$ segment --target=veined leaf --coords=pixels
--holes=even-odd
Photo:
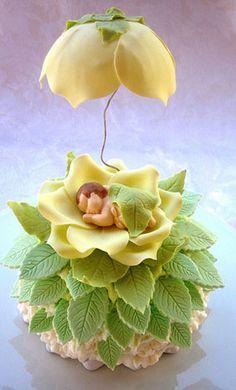
[[[130,267],[128,271],[124,277],[115,283],[115,289],[117,292],[119,297],[123,299],[124,301],[135,309],[141,311],[139,312],[144,313],[145,309],[149,303],[152,297],[154,289],[154,279],[152,274],[150,270],[147,266],[139,265],[138,266]]]
[[[1,264],[10,268],[19,268],[21,265],[25,257],[38,243],[38,241],[36,237],[23,233],[16,239],[14,245],[5,257],[0,263]]]
[[[182,195],[182,207],[179,213],[179,216],[183,216],[190,217],[195,211],[201,198],[201,195],[197,193],[186,191],[184,191]]]
[[[150,318],[150,305],[149,307],[148,305],[143,314],[141,312],[134,309],[129,305],[125,303],[122,299],[118,298],[116,302],[117,311],[120,318],[124,323],[132,329],[139,333],[140,333],[144,334],[146,329],[147,329]]]
[[[81,282],[75,278],[74,278],[72,274],[72,270],[70,270],[67,276],[66,280],[66,284],[73,299],[83,296],[89,293],[93,290],[93,287],[87,284]]]
[[[49,277],[45,279],[41,279],[37,280],[33,287],[30,299],[30,304],[37,305],[44,305],[56,303],[60,298],[62,298],[66,290],[66,285],[64,281],[58,276],[52,276],[54,277]]]
[[[179,252],[173,259],[166,264],[163,267],[167,274],[179,279],[196,281],[200,279],[200,275],[197,268],[192,260],[187,256],[182,253]]]
[[[151,316],[149,324],[147,329],[147,333],[148,333],[160,340],[167,340],[169,334],[170,324],[170,319],[164,315],[157,309],[155,305],[151,304]]]
[[[33,287],[36,281],[34,280],[20,280],[21,284],[19,296],[19,302],[28,302],[30,299]]]
[[[213,245],[216,239],[216,237],[204,227],[198,223],[192,220],[187,219],[183,219],[181,220],[177,220],[176,223],[177,227],[179,230],[180,234],[187,239],[185,245],[182,247],[186,250],[194,250],[192,251],[206,249]]]
[[[73,335],[76,339],[79,345],[87,341],[95,335],[102,325],[105,320],[108,310],[108,296],[106,288],[96,288],[88,294],[70,301],[68,312],[68,319],[71,331]]]
[[[191,306],[191,299],[188,290],[182,281],[174,278],[170,276],[166,277],[161,276],[156,282],[155,287],[155,291],[153,297],[153,301],[155,305],[158,309],[172,320],[175,320],[179,322],[189,323],[191,316],[192,309]]]
[[[223,287],[224,285],[222,280],[219,274],[212,261],[208,256],[206,252],[199,251],[195,251],[191,252],[189,251],[187,252],[195,264],[197,268],[200,275],[199,281],[198,284],[204,287],[215,288]]]
[[[188,325],[182,323],[174,322],[171,325],[171,330],[170,341],[174,344],[180,347],[191,347],[192,341],[191,332],[188,326]]]
[[[110,257],[107,253],[97,249],[92,252],[88,257],[74,260],[71,262],[73,274],[73,277],[83,282],[91,285],[95,287],[104,287],[111,283],[116,281],[124,276],[128,269],[128,266],[122,264],[110,258]]]
[[[135,188],[130,187],[120,184],[112,184],[109,190],[109,195],[112,202],[118,204],[119,208],[120,207],[123,218],[131,236],[135,237],[142,233],[146,228],[152,215],[152,212],[156,205],[159,198],[146,191]]]
[[[17,298],[19,297],[20,289],[20,281],[18,277],[14,284],[11,290],[10,297],[13,298]]]
[[[37,279],[54,275],[64,267],[68,263],[68,259],[63,258],[57,254],[53,248],[49,244],[43,243],[37,246],[30,251],[25,258],[21,267],[21,272],[20,277],[24,279]]]
[[[184,170],[165,180],[160,181],[159,184],[159,188],[160,188],[164,190],[174,192],[178,192],[182,193],[183,192],[186,174],[186,170]]]
[[[178,227],[178,223],[174,224],[171,230],[170,234],[163,242],[160,248],[157,253],[157,257],[158,265],[163,265],[167,263],[181,250],[184,245],[186,241],[186,238],[182,233]]]
[[[186,281],[184,282],[189,291],[190,297],[191,295],[192,309],[195,310],[204,310],[204,302],[200,293],[197,287],[193,283],[189,281]]]
[[[72,338],[72,334],[69,325],[67,316],[67,312],[69,305],[69,301],[63,299],[57,304],[53,320],[53,326],[61,343],[63,343],[63,344],[67,342]]]
[[[113,370],[115,367],[117,363],[122,352],[122,348],[118,345],[112,337],[108,337],[105,341],[103,340],[97,343],[97,351],[99,355],[102,360],[106,365],[108,367]]]
[[[117,344],[124,349],[129,345],[133,337],[134,333],[134,331],[127,326],[120,318],[115,308],[110,313],[108,313],[106,322],[107,328],[110,334]]]
[[[19,202],[9,201],[8,205],[11,209],[24,229],[28,234],[37,236],[41,241],[46,241],[50,233],[51,227],[50,222],[45,219],[39,212],[37,208],[23,202]]]
[[[34,333],[40,333],[45,332],[52,329],[52,326],[53,316],[47,316],[46,310],[43,308],[41,308],[35,313],[30,322],[29,328],[29,332]]]

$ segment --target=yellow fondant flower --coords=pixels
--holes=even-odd
[[[122,84],[134,93],[142,96],[161,99],[166,104],[168,99],[175,91],[176,86],[175,75],[175,65],[173,57],[165,44],[150,28],[143,24],[143,18],[139,17],[128,18],[122,11],[112,8],[103,15],[87,15],[79,20],[70,22],[68,29],[58,38],[49,51],[44,61],[40,78],[41,86],[45,75],[53,93],[65,97],[74,108],[84,101],[109,95]]]
[[[45,218],[51,222],[51,232],[48,242],[55,250],[59,254],[67,258],[79,258],[86,257],[96,248],[106,252],[115,260],[127,265],[137,265],[147,258],[156,259],[156,254],[164,239],[169,235],[173,222],[181,207],[182,203],[182,199],[180,194],[166,191],[158,189],[159,174],[154,166],[149,165],[137,170],[128,170],[122,162],[116,163],[121,170],[117,172],[111,170],[97,165],[89,155],[80,155],[72,161],[68,175],[64,180],[56,181],[48,181],[43,184],[40,191],[38,202],[38,207],[40,212]],[[154,210],[153,215],[157,222],[156,226],[145,231],[136,237],[131,237],[127,230],[121,230],[114,226],[105,228],[85,223],[82,217],[82,213],[77,206],[76,201],[76,196],[77,192],[82,185],[88,182],[95,182],[109,186],[115,183],[147,191],[157,198],[157,204]]]

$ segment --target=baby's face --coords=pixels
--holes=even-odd
[[[89,198],[88,198],[83,194],[80,195],[79,203],[78,206],[81,211],[88,214],[98,214],[101,212],[103,204],[103,199],[96,194],[95,193],[91,193]]]

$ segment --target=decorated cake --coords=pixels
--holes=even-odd
[[[133,369],[144,368],[157,362],[163,353],[172,353],[191,346],[193,333],[207,317],[207,301],[209,292],[224,285],[215,266],[216,258],[208,251],[215,241],[215,236],[192,218],[201,197],[199,194],[185,190],[185,169],[166,179],[161,179],[157,167],[150,165],[130,170],[122,160],[105,161],[103,155],[106,139],[106,113],[112,98],[121,84],[138,95],[161,99],[166,105],[169,97],[175,92],[175,63],[172,55],[163,41],[144,22],[143,16],[128,17],[122,10],[112,7],[103,14],[88,14],[77,20],[68,21],[65,30],[49,51],[44,61],[40,81],[46,77],[50,88],[53,92],[66,98],[72,106],[76,107],[84,101],[110,95],[104,111],[104,141],[101,153],[101,165],[88,154],[76,155],[69,151],[64,177],[44,181],[39,191],[37,204],[33,206],[23,202],[9,201],[8,204],[24,230],[10,251],[0,263],[19,271],[11,296],[18,299],[18,309],[29,326],[29,333],[38,333],[49,351],[78,360],[87,368],[92,370],[104,365],[112,369],[121,364]]]

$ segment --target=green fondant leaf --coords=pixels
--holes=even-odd
[[[59,303],[57,304],[53,320],[53,326],[61,343],[63,343],[63,344],[67,342],[72,338],[72,334],[69,325],[67,316],[67,312],[69,305],[69,301],[65,300],[66,299],[61,299]]]
[[[171,332],[170,339],[172,343],[180,347],[191,347],[192,341],[191,332],[188,326],[188,325],[182,323],[174,322],[171,325]]]
[[[179,213],[179,216],[184,216],[188,217],[192,215],[195,211],[201,198],[201,195],[197,193],[186,191],[184,191],[182,195],[182,207]]]
[[[30,322],[29,328],[29,332],[34,333],[40,333],[45,332],[52,329],[52,326],[53,316],[47,316],[46,310],[43,308],[41,308],[35,313]]]
[[[100,32],[102,39],[103,43],[109,43],[115,40],[116,40],[122,35],[128,31],[129,27],[129,25],[127,21],[122,19],[115,19],[117,20],[107,21],[97,21],[96,23],[96,27],[99,32]]]
[[[173,258],[181,249],[185,243],[186,239],[187,238],[181,235],[177,224],[174,224],[171,230],[169,237],[168,237],[163,241],[162,245],[158,251],[157,254],[158,265],[162,265],[165,264]]]
[[[193,261],[187,256],[182,253],[178,253],[173,259],[163,266],[164,269],[167,274],[179,279],[196,281],[199,280],[200,276],[197,268]]]
[[[71,331],[73,335],[76,339],[79,345],[87,341],[92,338],[101,327],[106,317],[108,310],[108,303],[109,303],[107,291],[105,288],[95,288],[94,290],[85,296],[76,298],[76,300],[71,300],[69,305],[68,314],[68,319]]]
[[[135,237],[142,233],[148,225],[148,223],[152,215],[152,211],[155,207],[157,203],[157,198],[150,193],[146,191],[135,188],[128,187],[124,185],[120,184],[112,184],[109,190],[109,195],[112,202],[118,204],[121,209],[121,212],[130,234],[133,237]]]
[[[52,276],[54,277],[49,277],[45,279],[38,279],[33,287],[30,299],[30,304],[37,305],[44,305],[56,303],[61,298],[62,298],[66,290],[66,285],[64,281],[58,276]]]
[[[212,261],[208,256],[206,252],[198,251],[195,251],[191,252],[187,252],[197,267],[200,277],[198,283],[200,285],[204,287],[215,288],[223,287],[224,285],[222,280],[219,274]]]
[[[158,339],[163,340],[167,340],[169,333],[170,323],[170,319],[164,315],[157,309],[155,305],[151,304],[151,316],[149,324],[147,330],[147,332]]]
[[[191,295],[192,309],[195,310],[204,310],[204,302],[200,293],[197,287],[193,283],[189,281],[186,281],[184,282],[189,291],[190,297]]]
[[[107,15],[110,15],[117,18],[126,18],[126,16],[124,12],[119,8],[115,7],[111,7],[109,8],[105,11],[106,16]]]
[[[36,237],[24,233],[18,237],[15,241],[14,245],[9,252],[5,257],[0,263],[1,264],[10,268],[19,268],[21,265],[25,257],[38,243],[38,241]]]
[[[166,277],[161,276],[156,282],[155,287],[155,291],[153,297],[153,301],[156,307],[163,313],[171,319],[175,320],[180,322],[189,323],[191,316],[191,300],[190,295],[187,288],[182,281],[174,278],[170,276]]]
[[[63,268],[65,267],[68,262],[68,259],[63,258],[57,254],[53,248],[49,244],[43,243],[37,246],[30,251],[25,258],[21,267],[21,271],[20,278],[25,279],[37,279],[47,277],[55,274]]]
[[[33,287],[35,283],[35,280],[20,280],[21,284],[19,298],[19,302],[28,302],[30,299]]]
[[[51,227],[50,222],[45,219],[39,212],[37,208],[30,205],[26,203],[22,202],[8,201],[8,205],[11,209],[24,229],[28,234],[37,236],[41,241],[46,241],[50,233]]]
[[[66,176],[68,176],[71,164],[75,157],[74,153],[72,152],[68,152],[67,155],[67,161],[66,172]]]
[[[154,279],[152,274],[150,270],[147,266],[141,265],[130,267],[128,271],[124,277],[115,283],[115,289],[119,297],[123,299],[124,301],[135,309],[141,311],[139,312],[144,313],[145,309],[149,303],[154,291]]]
[[[120,318],[115,308],[110,313],[108,313],[106,322],[107,328],[110,334],[117,344],[124,349],[129,345],[133,337],[134,333],[134,331],[127,326]]]
[[[91,285],[95,287],[104,287],[111,283],[116,281],[125,275],[128,269],[128,266],[122,264],[110,258],[110,257],[107,253],[97,249],[92,252],[88,257],[74,260],[71,262],[73,274],[73,277],[83,282]]]
[[[10,297],[13,298],[17,298],[19,297],[20,289],[20,281],[18,277],[14,284],[11,290]]]
[[[70,270],[67,276],[66,280],[66,284],[73,299],[83,296],[89,293],[93,290],[93,287],[81,282],[73,277],[72,272],[72,270]]]
[[[118,345],[112,337],[108,337],[105,341],[103,340],[97,343],[97,351],[100,357],[107,367],[113,370],[115,367],[117,363],[122,352],[122,348]]]
[[[188,250],[194,250],[192,251],[206,249],[213,245],[216,239],[216,237],[203,226],[195,221],[191,220],[188,218],[181,218],[176,220],[174,227],[175,230],[182,239],[185,239],[185,244],[183,245],[183,249]]]
[[[120,318],[126,325],[137,332],[144,334],[146,329],[147,329],[150,318],[150,312],[151,314],[150,306],[147,306],[143,314],[141,312],[134,309],[129,305],[124,302],[120,297],[116,302],[117,311]]]
[[[186,170],[184,170],[165,180],[160,181],[159,184],[159,188],[160,188],[164,190],[174,192],[178,192],[182,193],[183,192],[186,174]]]

